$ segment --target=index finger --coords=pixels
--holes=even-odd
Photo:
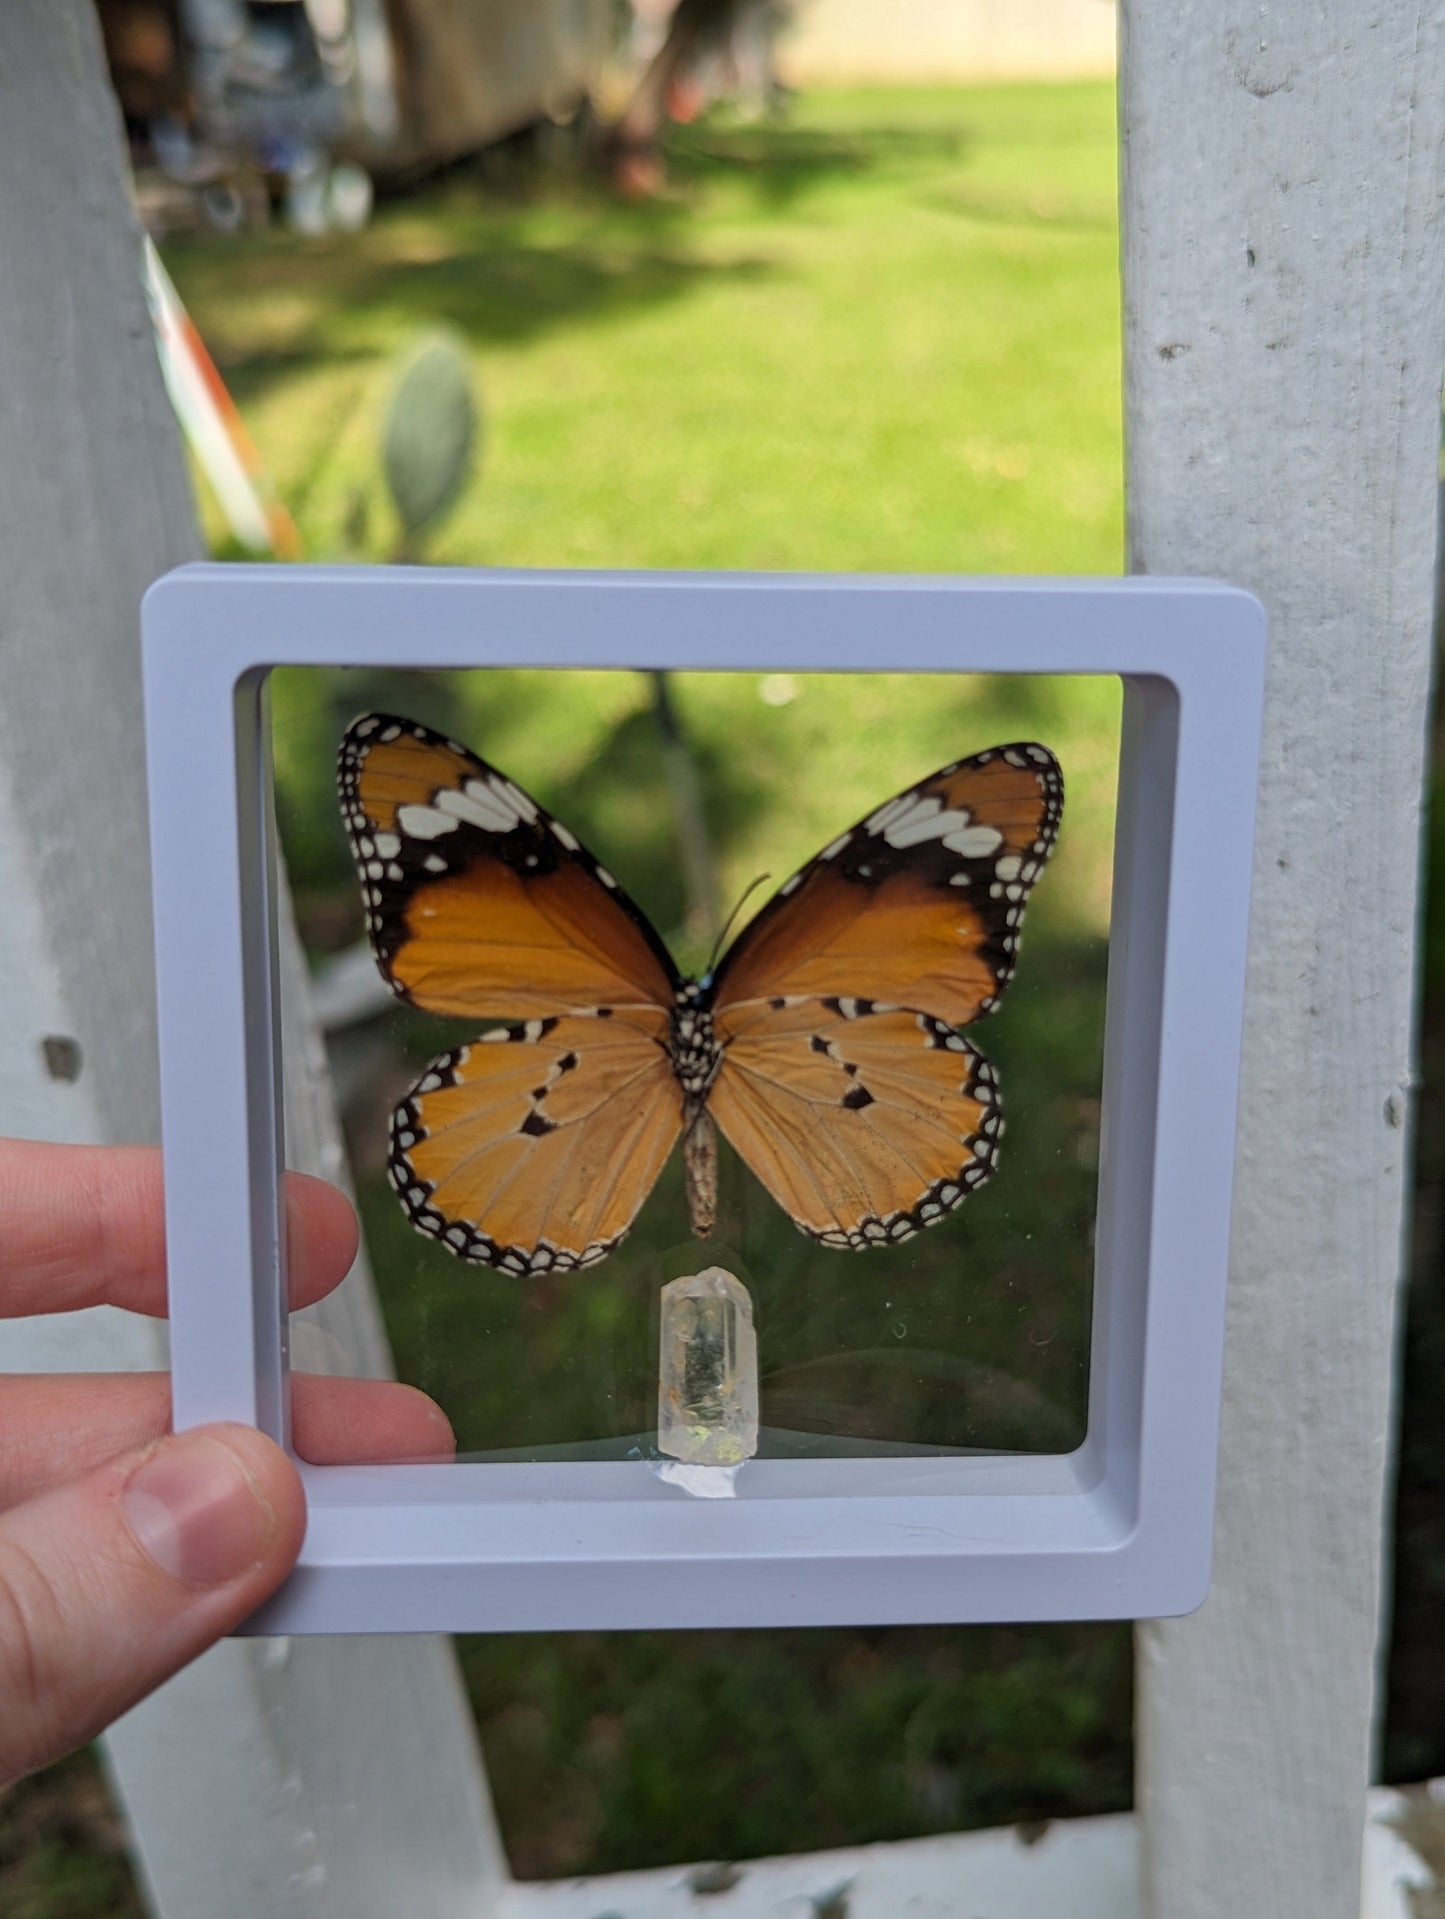
[[[67,1311],[105,1303],[156,1316],[166,1313],[166,1276],[161,1155],[158,1148],[66,1146],[11,1139],[0,1140],[0,1317]],[[359,1236],[354,1214],[346,1197],[322,1180],[289,1172],[286,1197],[291,1307],[297,1309],[325,1295],[341,1281],[355,1256]]]

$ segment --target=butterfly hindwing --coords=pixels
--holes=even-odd
[[[715,1024],[725,1055],[708,1103],[716,1122],[747,1164],[801,1230],[831,1246],[858,1249],[905,1239],[943,1217],[989,1175],[1002,1125],[995,1074],[984,1057],[944,1023],[920,1012],[848,997],[790,996],[738,1004],[717,1014]]]
[[[431,1012],[483,1018],[520,1019],[555,1016],[593,1005],[671,1004],[678,979],[670,958],[647,919],[571,832],[506,777],[461,746],[411,721],[372,713],[356,720],[343,738],[339,760],[340,798],[367,909],[368,926],[380,969],[397,995]]]
[[[796,994],[862,997],[917,1008],[955,1027],[993,1010],[1013,971],[1024,903],[1054,843],[1063,802],[1063,777],[1053,753],[1033,742],[990,749],[944,768],[892,798],[835,840],[785,884],[738,938],[718,969],[715,1005]]]
[[[532,1019],[513,1029],[497,1029],[435,1061],[393,1115],[390,1176],[414,1224],[461,1257],[520,1274],[590,1266],[623,1238],[653,1185],[682,1128],[683,1096],[666,1051],[667,1015],[660,1009],[616,1011],[602,1006],[585,1015]]]

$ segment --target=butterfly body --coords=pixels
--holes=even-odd
[[[988,749],[895,795],[793,874],[702,979],[683,978],[648,919],[562,822],[466,748],[408,720],[366,714],[349,729],[340,749],[340,791],[379,967],[396,995],[430,1011],[507,1022],[434,1062],[393,1116],[390,1176],[414,1224],[461,1256],[519,1273],[592,1266],[623,1237],[680,1137],[694,1229],[711,1231],[717,1196],[716,1124],[803,1232],[839,1249],[895,1243],[942,1218],[991,1172],[1002,1127],[994,1069],[955,1028],[993,1010],[1013,968],[1025,898],[1051,848],[1062,806],[1062,779],[1052,753],[1033,743]]]
[[[685,1093],[695,1102],[704,1099],[722,1065],[723,1050],[715,1034],[711,1013],[712,986],[709,982],[683,978],[679,983],[670,1017],[670,1048],[674,1069]]]

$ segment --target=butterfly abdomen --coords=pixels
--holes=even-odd
[[[671,1063],[685,1098],[683,1150],[685,1187],[692,1232],[700,1238],[710,1237],[716,1221],[718,1178],[716,1133],[705,1103],[723,1064],[724,1050],[715,1033],[710,1011],[710,987],[694,980],[684,980],[679,986],[670,1014],[668,1051]]]

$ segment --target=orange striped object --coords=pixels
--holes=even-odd
[[[271,553],[283,560],[300,559],[303,545],[295,522],[277,494],[238,410],[153,244],[147,237],[144,244],[145,287],[166,388],[184,433],[235,538],[252,552]]]

